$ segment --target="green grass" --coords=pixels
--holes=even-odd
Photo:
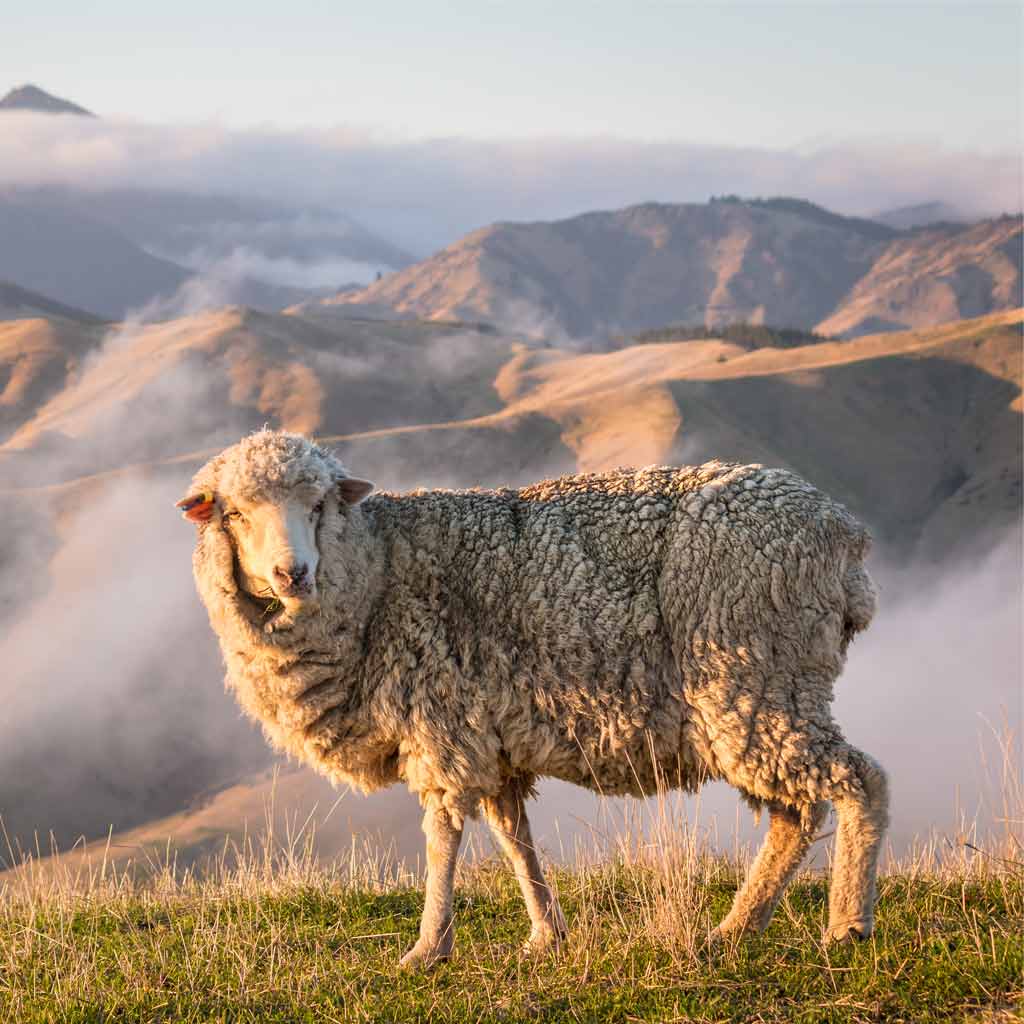
[[[319,867],[311,852],[252,853],[230,867],[223,862],[203,877],[166,870],[138,877],[104,868],[76,877],[30,865],[0,889],[0,1022],[482,1021],[772,1021],[801,1022],[1019,1020],[1024,974],[1024,873],[1016,863],[963,849],[952,864],[939,865],[932,854],[895,868],[880,880],[877,935],[865,944],[837,947],[820,944],[828,894],[824,878],[807,874],[795,881],[766,934],[708,952],[705,941],[710,926],[725,913],[738,880],[738,866],[679,841],[670,847],[632,843],[597,861],[553,872],[572,934],[561,953],[531,959],[519,951],[527,932],[526,916],[510,872],[493,861],[466,868],[460,877],[455,958],[429,973],[403,973],[395,962],[414,939],[423,895],[413,879],[381,880],[381,867],[368,862]]]

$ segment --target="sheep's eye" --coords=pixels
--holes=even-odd
[[[312,517],[317,518],[321,515],[324,509],[324,500],[322,499],[313,506],[312,512]]]
[[[241,512],[237,510],[230,510],[225,512],[223,518],[229,522],[240,523],[244,518]]]

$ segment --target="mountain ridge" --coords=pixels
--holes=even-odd
[[[969,225],[942,225],[903,231],[861,218],[847,218],[801,199],[783,198],[746,200],[728,196],[703,204],[644,203],[612,211],[593,211],[559,221],[501,222],[475,230],[432,256],[364,288],[325,300],[338,305],[365,305],[423,318],[483,320],[538,336],[585,338],[647,330],[669,324],[716,326],[739,321],[854,336],[939,323],[1013,307],[1021,300],[1020,218],[1004,217]],[[910,268],[902,281],[887,270],[902,263]],[[927,258],[936,248],[946,252],[945,264]]]
[[[84,310],[61,303],[41,294],[22,287],[9,281],[0,280],[0,320],[23,319],[44,316],[58,317],[85,323],[102,323],[102,319]]]

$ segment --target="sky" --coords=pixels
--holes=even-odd
[[[796,5],[644,2],[451,2],[426,5],[409,0],[362,4],[297,0],[286,5],[237,0],[184,0],[160,7],[122,0],[54,1],[5,11],[0,60],[8,88],[29,81],[104,115],[164,124],[212,121],[231,128],[274,126],[322,128],[344,124],[369,126],[398,138],[472,137],[480,139],[617,137],[653,142],[695,142],[731,146],[816,148],[850,140],[925,140],[953,147],[989,151],[1020,147],[1021,5],[953,4],[866,5],[820,1]]]

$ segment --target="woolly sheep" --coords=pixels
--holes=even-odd
[[[517,489],[370,494],[373,485],[351,476],[332,453],[300,436],[264,430],[225,450],[196,473],[190,498],[179,503],[199,526],[193,573],[226,662],[227,685],[274,745],[333,779],[368,792],[403,780],[422,800],[427,854],[426,897],[419,938],[402,963],[428,965],[451,955],[453,874],[465,819],[481,810],[514,868],[532,923],[528,948],[556,945],[566,934],[561,910],[542,873],[523,806],[537,779],[548,775],[609,794],[647,795],[662,784],[694,791],[707,779],[724,779],[771,818],[765,841],[716,936],[764,929],[832,801],[838,816],[827,938],[866,937],[872,933],[877,859],[887,820],[887,780],[878,763],[846,742],[829,709],[849,642],[873,617],[876,592],[862,564],[870,537],[847,510],[789,471],[719,463],[568,476]]]

